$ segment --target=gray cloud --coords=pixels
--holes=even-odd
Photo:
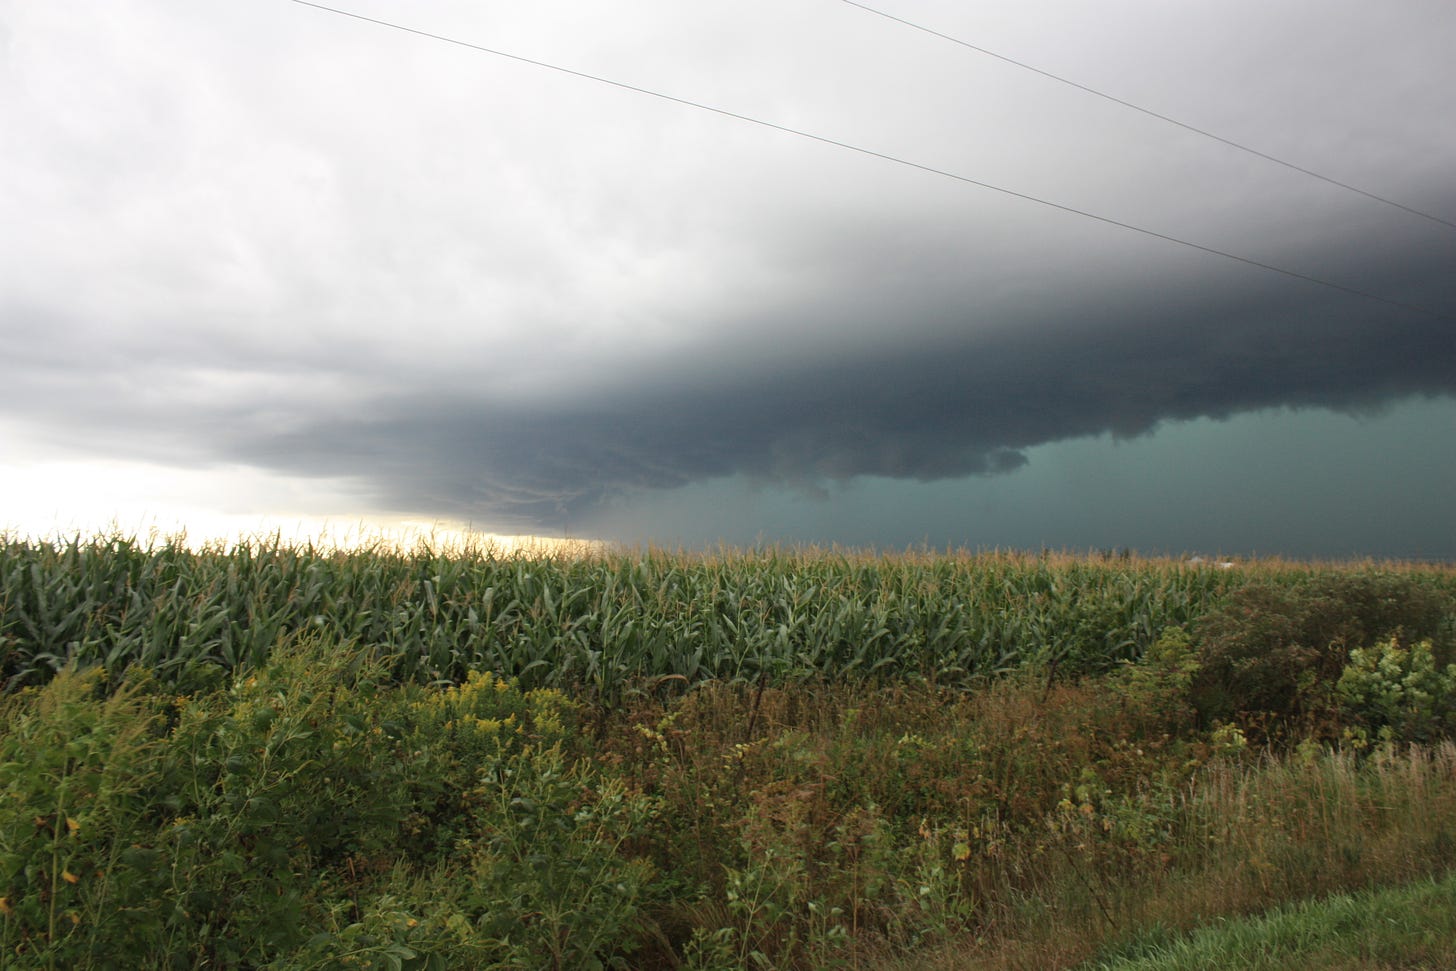
[[[1090,294],[1075,316],[1050,320],[1008,311],[1003,327],[977,327],[834,359],[775,360],[769,355],[728,375],[710,362],[675,362],[686,371],[589,396],[566,394],[539,405],[453,393],[364,398],[356,414],[317,420],[285,433],[227,439],[223,447],[248,461],[307,475],[364,475],[394,507],[443,509],[454,515],[507,519],[528,529],[587,514],[604,501],[635,489],[665,489],[731,474],[806,488],[864,475],[924,481],[1013,471],[1025,462],[1023,450],[1043,443],[1110,432],[1123,437],[1144,434],[1165,420],[1216,417],[1277,406],[1361,409],[1410,395],[1456,395],[1456,345],[1451,318],[1418,314],[1237,267],[1217,268],[1195,290],[1147,281],[1144,291]],[[1430,307],[1456,312],[1456,288],[1446,275],[1452,252],[1383,253],[1384,277],[1368,277]],[[922,317],[954,314],[953,307],[908,306],[905,313]]]
[[[810,129],[1420,307],[1427,315],[1312,285],[890,163],[283,4],[203,12],[193,3],[90,2],[88,17],[43,5],[1,5],[0,128],[19,134],[1,160],[0,295],[0,420],[59,449],[189,468],[240,463],[299,477],[347,477],[388,509],[529,529],[596,514],[622,497],[732,476],[812,493],[865,476],[922,483],[1016,472],[1035,446],[1094,435],[1139,436],[1169,421],[1278,407],[1363,410],[1415,395],[1456,395],[1456,233],[834,4],[785,10],[769,1],[692,7],[648,0],[592,12],[564,0],[494,8],[443,0],[411,6],[411,23]],[[1453,218],[1456,75],[1443,39],[1456,7],[1434,1],[1378,11],[1359,3],[1132,4],[1113,12],[1052,0],[1005,5],[900,4],[898,11]],[[392,5],[359,0],[359,12],[389,17]]]

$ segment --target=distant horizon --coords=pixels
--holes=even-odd
[[[898,547],[857,546],[768,540],[738,544],[718,540],[672,546],[648,542],[624,542],[590,538],[494,533],[457,524],[375,525],[361,521],[346,528],[327,524],[319,530],[290,529],[286,524],[261,522],[258,528],[210,534],[184,528],[168,529],[143,524],[131,529],[107,523],[92,527],[76,525],[63,529],[26,529],[0,523],[0,541],[62,545],[95,541],[127,542],[150,548],[174,545],[197,551],[220,548],[230,551],[238,546],[291,548],[307,546],[346,553],[375,550],[381,546],[407,553],[423,548],[443,555],[486,551],[508,555],[579,553],[584,555],[635,556],[660,555],[710,558],[714,555],[875,558],[920,557],[954,559],[1064,559],[1113,563],[1123,560],[1173,562],[1219,568],[1278,563],[1318,565],[1404,564],[1456,568],[1456,558],[1370,554],[1304,557],[1273,553],[1196,550],[1169,551],[1145,550],[1132,547],[1036,548],[941,546],[913,543]]]
[[[1337,416],[1252,420],[1253,435],[1228,422],[1207,423],[1199,437],[1184,433],[1172,444],[1147,435],[1114,444],[1118,471],[1092,474],[1102,461],[1096,441],[1040,449],[1027,469],[972,482],[983,497],[979,508],[964,504],[965,488],[955,483],[928,483],[909,493],[901,483],[867,481],[839,486],[837,498],[803,488],[780,492],[757,483],[724,481],[662,494],[628,520],[616,512],[598,532],[589,520],[578,529],[530,532],[463,520],[366,510],[333,512],[246,512],[246,500],[229,499],[230,510],[211,509],[195,495],[170,504],[152,497],[167,493],[173,474],[163,469],[136,476],[98,473],[111,486],[97,493],[96,480],[67,465],[28,488],[23,465],[6,481],[12,494],[0,510],[0,530],[47,537],[77,532],[184,533],[204,541],[259,534],[346,538],[352,533],[489,537],[504,545],[575,542],[696,550],[766,546],[892,551],[927,549],[1099,552],[1130,549],[1153,557],[1223,556],[1290,559],[1309,562],[1384,559],[1436,563],[1456,562],[1456,508],[1445,499],[1456,486],[1456,448],[1448,454],[1425,451],[1417,429],[1449,410],[1456,431],[1456,403],[1431,402],[1392,408],[1375,417]],[[1322,438],[1359,445],[1356,429],[1384,461],[1352,463],[1331,448],[1331,459],[1316,465],[1294,446],[1318,447]],[[1057,506],[1057,474],[1076,485],[1086,509],[1100,511],[1096,530],[1080,527]],[[898,505],[904,538],[874,536],[862,526],[887,505],[886,492],[920,497]],[[1287,530],[1291,527],[1333,538],[1361,527],[1361,546],[1298,547]],[[822,517],[839,505],[853,513],[856,505],[867,509],[858,531],[826,524]],[[1137,495],[1145,486],[1186,496],[1187,504],[1159,510],[1154,497]],[[1270,430],[1278,433],[1261,444],[1265,458],[1251,467],[1245,455],[1231,460],[1230,450],[1245,451]],[[289,486],[286,496],[307,509],[310,500],[307,482]],[[1269,476],[1300,483],[1288,497],[1271,492]],[[1183,543],[1164,542],[1151,534],[1183,534]],[[349,503],[324,489],[321,500],[338,505]],[[238,474],[249,488],[258,476],[245,470]]]

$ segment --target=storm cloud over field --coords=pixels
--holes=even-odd
[[[1456,15],[1447,3],[1120,4],[887,2],[878,9],[1040,67],[1400,204],[1373,199],[845,3],[534,4],[525,9],[359,0],[340,9],[763,120],[788,132],[301,4],[35,3],[0,2],[0,127],[14,136],[0,160],[0,424],[13,481],[39,482],[48,462],[138,463],[187,475],[266,475],[297,497],[332,482],[329,515],[414,514],[531,533],[574,529],[623,539],[749,537],[842,542],[1055,545],[1120,541],[1095,523],[1126,520],[1132,502],[1156,525],[1182,509],[1189,531],[1122,528],[1128,544],[1237,547],[1247,536],[1188,503],[1180,447],[1218,421],[1234,431],[1274,420],[1312,451],[1290,458],[1290,478],[1243,499],[1249,521],[1287,523],[1264,552],[1456,555],[1456,517],[1438,497],[1456,487],[1456,75],[1448,56]],[[1096,444],[1110,469],[1141,447],[1139,484],[1051,482],[1059,451]],[[1269,454],[1230,451],[1226,497]],[[1047,527],[995,528],[1036,519],[1011,495],[1037,496]],[[1393,510],[1381,533],[1338,531]],[[1349,469],[1343,506],[1329,472],[1304,469]],[[1331,501],[1300,499],[1323,483]]]

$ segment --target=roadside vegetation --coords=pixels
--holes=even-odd
[[[1163,941],[1148,939],[1126,947],[1122,956],[1091,966],[1088,971],[1199,971],[1210,968],[1238,968],[1250,971],[1304,971],[1310,967],[1343,971],[1374,971],[1398,968],[1456,968],[1456,875],[1434,880],[1422,880],[1395,889],[1349,893],[1280,907],[1266,915],[1220,924],[1181,938]]]
[[[0,540],[0,968],[529,969],[986,968],[1251,966],[1220,947],[1290,952],[1305,940],[1332,969],[1447,965],[1456,838],[1456,571],[1391,563],[1199,565],[1118,557],[934,555],[875,558],[833,552],[605,553],[572,558],[429,550],[344,552],[270,543],[198,552],[113,537],[54,545]],[[1398,925],[1354,918],[1383,905],[1406,915]]]

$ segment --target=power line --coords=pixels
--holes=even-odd
[[[912,21],[894,15],[854,0],[841,0],[846,4],[1042,76],[1247,153],[1305,175],[1428,220],[1456,229],[1456,223],[1324,175],[1236,141],[1213,133],[1067,78]]]
[[[926,164],[696,101],[458,39],[332,7],[309,0],[291,0],[295,3],[330,13],[557,72],[716,114],[947,178],[1058,210],[1236,262],[1408,311],[1439,319],[1456,320],[1450,315],[1250,258],[983,181]]]

